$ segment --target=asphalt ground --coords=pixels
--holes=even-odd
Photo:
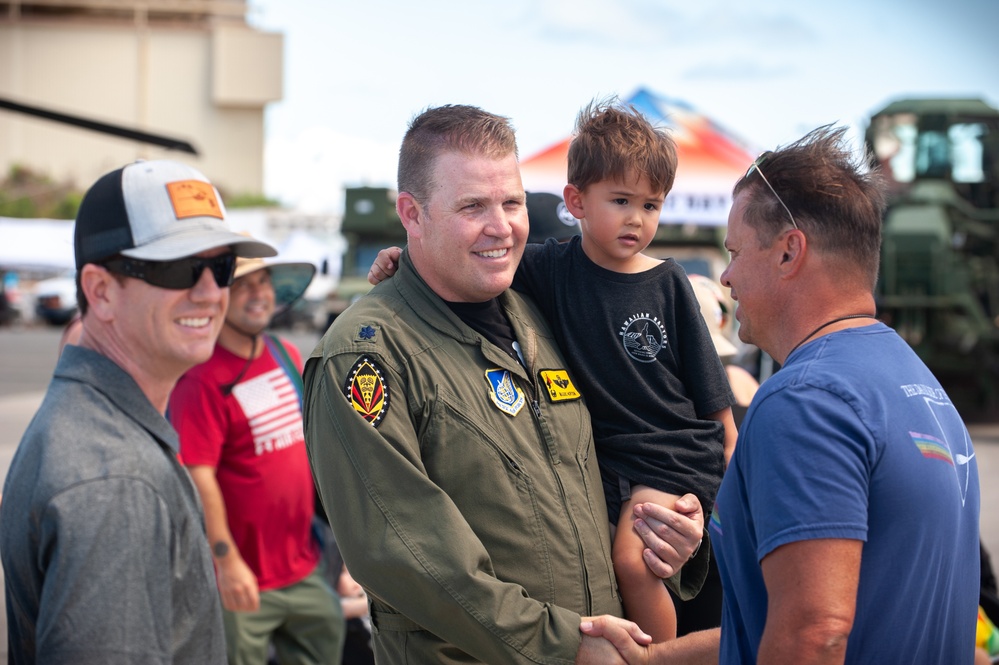
[[[0,474],[5,478],[9,464],[21,437],[42,399],[56,361],[60,329],[41,327],[0,327]],[[981,500],[982,514],[980,525],[982,540],[994,559],[994,566],[999,567],[999,510],[993,510],[999,503],[999,421],[970,423],[969,427],[979,468],[982,492]],[[307,356],[320,338],[319,332],[277,331],[289,339]],[[0,602],[0,662],[7,661],[6,618],[4,607]],[[2,589],[2,574],[0,574],[0,589]]]

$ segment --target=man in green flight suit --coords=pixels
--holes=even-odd
[[[610,555],[608,522],[587,410],[545,321],[532,302],[509,288],[527,240],[528,222],[513,130],[506,119],[467,105],[428,109],[411,122],[400,152],[397,208],[409,239],[397,273],[338,317],[306,364],[304,412],[307,446],[317,485],[348,568],[370,595],[374,650],[378,663],[623,663],[610,642],[580,634],[580,621],[595,615],[622,616]],[[676,524],[676,541],[661,556],[677,569],[694,551],[702,535],[703,519],[698,509]],[[633,624],[621,621],[634,640],[646,644],[647,637]]]

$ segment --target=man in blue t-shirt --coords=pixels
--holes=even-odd
[[[724,587],[722,632],[707,631],[641,653],[638,647],[623,650],[629,660],[678,663],[702,662],[887,663],[938,665],[972,662],[979,586],[979,478],[974,452],[967,430],[943,388],[903,340],[874,317],[884,191],[877,173],[862,168],[846,146],[844,128],[821,127],[789,146],[761,155],[737,184],[725,243],[732,259],[721,280],[731,288],[742,340],[759,346],[783,366],[756,394],[741,428],[737,447],[720,489],[709,527]],[[646,508],[647,521],[637,526],[653,548],[670,511]],[[583,632],[614,637],[615,628],[597,623]]]

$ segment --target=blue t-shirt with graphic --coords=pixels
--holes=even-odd
[[[846,663],[952,664],[972,661],[979,584],[979,478],[972,442],[959,415],[936,379],[900,337],[886,325],[876,324],[828,334],[794,351],[783,368],[761,386],[742,426],[736,451],[722,484],[710,523],[710,533],[723,581],[724,597],[721,663],[755,663],[767,615],[767,594],[759,562],[781,545],[809,539],[852,539],[864,541],[855,619],[847,647]]]

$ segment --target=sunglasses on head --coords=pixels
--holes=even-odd
[[[744,177],[747,180],[754,170],[758,173],[764,182],[787,213],[794,229],[799,229],[789,209],[767,179],[760,168],[760,165],[769,157],[774,153],[771,151],[767,151],[762,154],[751,164]]]
[[[102,263],[110,272],[139,279],[151,285],[168,289],[188,289],[193,287],[199,280],[205,269],[210,270],[217,285],[221,288],[229,287],[232,283],[237,257],[232,253],[228,253],[209,258],[190,257],[168,261],[151,261],[119,256]]]

